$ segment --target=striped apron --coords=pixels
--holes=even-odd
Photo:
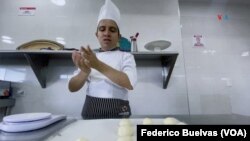
[[[109,98],[99,98],[86,95],[86,97],[84,105],[82,111],[82,118],[85,119],[97,119],[116,118],[127,118],[131,116],[131,111],[129,103],[129,101],[119,99]]]

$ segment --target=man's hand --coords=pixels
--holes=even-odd
[[[88,44],[87,48],[81,47],[82,55],[83,58],[86,65],[90,68],[92,68],[97,69],[99,65],[100,62],[93,51],[92,51],[89,46]]]
[[[77,67],[82,71],[87,74],[89,74],[91,70],[90,67],[89,68],[86,64],[86,60],[85,62],[84,59],[81,54],[82,54],[82,50],[81,52],[77,51],[74,51],[72,54],[72,59],[76,67]]]
[[[73,51],[72,56],[73,63],[74,63],[76,67],[79,67],[79,63],[81,58],[81,52],[77,51]]]

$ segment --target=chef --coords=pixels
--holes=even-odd
[[[80,51],[76,51],[72,53],[72,59],[74,63],[78,68],[78,72],[69,80],[68,87],[71,92],[75,92],[81,89],[85,85],[87,85],[86,96],[84,105],[82,111],[82,115],[83,119],[92,119],[115,118],[123,118],[130,117],[131,113],[130,105],[128,99],[128,95],[129,91],[134,89],[137,80],[137,76],[136,65],[134,57],[131,53],[127,52],[123,52],[118,49],[117,44],[121,36],[119,28],[120,26],[120,12],[114,3],[110,0],[106,0],[104,5],[101,7],[97,23],[97,27],[96,36],[99,42],[100,46],[99,52],[94,53],[90,46],[82,47]]]

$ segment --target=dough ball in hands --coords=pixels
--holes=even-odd
[[[149,118],[144,118],[143,121],[143,125],[152,125],[153,124],[153,120]]]
[[[117,141],[133,141],[133,137],[131,136],[122,136],[118,137]]]
[[[118,131],[118,136],[122,137],[123,136],[132,136],[133,134],[133,127],[129,126],[119,126]]]
[[[132,126],[132,124],[131,120],[127,118],[124,118],[120,120],[119,125],[122,126]]]
[[[173,117],[168,117],[164,119],[163,122],[164,125],[175,125],[179,123],[180,121]]]
[[[82,137],[80,138],[79,138],[75,141],[88,141],[88,140]]]

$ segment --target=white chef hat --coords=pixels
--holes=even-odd
[[[115,21],[119,29],[120,25],[120,12],[117,6],[110,0],[106,0],[104,5],[101,7],[97,23],[98,25],[100,21],[104,19],[109,19]]]

